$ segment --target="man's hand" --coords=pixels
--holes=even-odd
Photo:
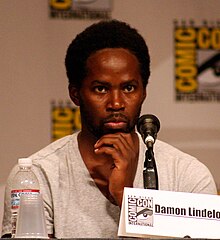
[[[113,163],[109,180],[109,191],[111,195],[115,200],[117,204],[121,207],[124,187],[132,187],[137,167],[139,150],[138,139],[137,135],[135,133],[131,134],[123,133],[116,133],[114,134],[109,134],[105,135],[98,140],[94,146],[96,154],[105,154],[112,157]]]

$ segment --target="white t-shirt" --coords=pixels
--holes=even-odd
[[[77,137],[78,133],[75,133],[50,144],[45,148],[34,154],[31,157],[34,163],[33,169],[40,183],[40,190],[43,196],[48,234],[54,233],[56,238],[116,238],[117,234],[120,212],[119,208],[108,201],[97,187],[90,175],[81,157],[78,147]],[[171,191],[216,194],[216,189],[214,181],[207,167],[193,157],[180,151],[177,149],[159,140],[157,140],[154,146],[154,153],[157,167],[159,182],[159,189]],[[9,176],[6,189],[4,216],[2,230],[2,235],[10,232],[10,196],[11,182],[19,167],[15,166]],[[139,134],[140,147],[138,168],[134,183],[134,188],[143,188],[143,167],[146,148]]]

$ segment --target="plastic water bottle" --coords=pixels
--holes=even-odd
[[[20,196],[23,194],[39,194],[40,192],[39,183],[36,176],[35,175],[31,169],[32,165],[32,160],[29,158],[19,158],[18,161],[19,170],[16,174],[14,178],[12,183],[11,194],[11,221],[12,227],[11,231],[12,237],[15,237],[16,229],[17,216],[20,203]]]

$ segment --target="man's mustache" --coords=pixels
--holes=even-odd
[[[103,120],[104,123],[109,122],[128,122],[128,120],[127,116],[123,115],[125,114],[117,113],[113,113],[111,114]]]

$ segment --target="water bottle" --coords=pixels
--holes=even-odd
[[[31,168],[32,166],[32,160],[29,158],[19,158],[18,161],[19,170],[14,177],[12,184],[11,193],[11,231],[12,237],[15,237],[16,229],[17,216],[20,203],[20,196],[23,194],[31,194],[35,195],[40,193],[39,184],[37,178],[33,172]]]

